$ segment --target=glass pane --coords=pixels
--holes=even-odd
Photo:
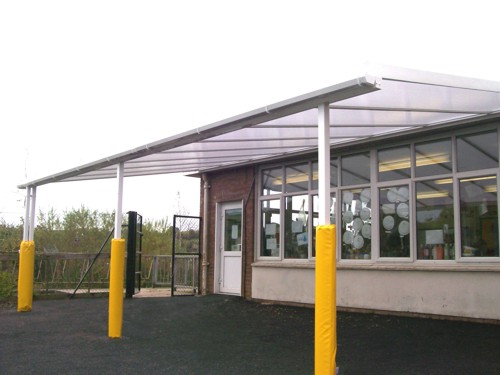
[[[458,171],[466,171],[489,168],[494,168],[498,167],[498,141],[496,131],[459,137],[457,139],[457,149]]]
[[[448,174],[452,172],[451,142],[450,138],[446,140],[442,140],[417,144],[415,145],[416,163],[416,176],[418,177],[443,174]]]
[[[273,200],[266,200],[261,202],[261,245],[260,256],[272,256],[276,257],[280,255],[279,249],[280,247],[280,199],[275,199]]]
[[[283,171],[281,167],[277,168],[262,170],[262,195],[268,195],[280,193],[282,192],[283,176]]]
[[[241,208],[225,210],[224,233],[224,251],[241,251]]]
[[[342,227],[341,231],[342,237],[342,248],[341,253],[342,259],[371,259],[371,190],[367,188],[362,189],[346,190],[342,192]]]
[[[378,151],[378,181],[388,181],[407,178],[411,177],[410,150],[410,146],[401,147]]]
[[[286,167],[286,179],[285,192],[297,192],[308,191],[309,187],[309,178],[310,174],[309,169],[309,164],[303,164],[299,165],[290,166]]]
[[[370,182],[370,155],[367,151],[366,153],[342,157],[341,163],[341,169],[342,185],[345,186],[361,184],[365,184]]]
[[[436,260],[449,259],[454,259],[455,252],[454,235],[453,187],[452,178],[430,181],[420,182],[416,183],[416,192],[417,196],[416,203],[417,236],[417,246],[418,250],[417,255],[417,259],[432,259]]]
[[[496,176],[488,176],[486,177],[480,177],[464,179],[460,180],[460,207],[462,256],[467,257],[499,256],[498,231],[497,190],[497,181]]]
[[[300,196],[285,197],[285,258],[291,259],[304,258],[304,259],[308,258],[308,206],[308,195],[298,195]]]
[[[380,214],[380,222],[379,226],[380,234],[380,257],[410,257],[410,227],[409,192],[408,185],[404,186],[397,186],[384,188],[380,188],[379,192]]]
[[[338,166],[337,158],[333,158],[330,162],[330,187],[337,187],[338,173],[338,169],[337,164]],[[313,165],[313,173],[312,186],[312,190],[317,190],[318,188],[318,162],[314,162]]]
[[[313,234],[312,253],[312,257],[316,256],[315,250],[316,238],[316,229],[319,224],[319,198],[316,194],[313,197],[313,229],[312,236]],[[336,204],[336,197],[335,193],[331,193],[330,208],[330,224],[336,224],[335,210]]]

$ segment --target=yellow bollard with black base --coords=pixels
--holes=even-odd
[[[323,225],[316,228],[316,254],[315,309],[315,375],[330,375],[335,374],[336,370],[337,335],[336,330],[336,225]]]
[[[110,275],[109,294],[109,300],[108,333],[109,338],[121,338],[122,332],[123,310],[124,288],[123,289],[124,279],[125,249],[125,239],[113,239],[111,245]]]
[[[17,312],[28,312],[32,310],[33,294],[34,272],[34,263],[35,245],[34,241],[22,241],[20,246],[19,259],[18,288],[18,303]]]

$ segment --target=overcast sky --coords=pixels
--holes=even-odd
[[[402,1],[217,1],[65,1],[0,1],[0,109],[1,143],[0,216],[10,222],[24,215],[24,192],[16,188],[17,184],[64,170],[159,139],[362,75],[364,63],[370,62],[500,81],[498,6],[495,1],[422,1],[409,3]],[[125,178],[124,211],[136,210],[147,219],[171,218],[180,204],[192,214],[198,214],[199,181],[186,177]],[[94,182],[62,183],[40,186],[37,191],[37,207],[45,211],[52,207],[60,212],[82,205],[95,209],[112,211],[116,204],[116,180]]]

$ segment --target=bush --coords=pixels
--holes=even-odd
[[[0,275],[0,301],[4,301],[12,299],[15,293],[17,288],[17,284],[16,279],[13,275],[7,272],[1,270]]]

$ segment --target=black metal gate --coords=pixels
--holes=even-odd
[[[141,289],[142,271],[142,239],[143,235],[142,228],[142,216],[131,210],[128,214],[127,254],[126,273],[126,298],[132,298],[134,294],[138,293]]]
[[[174,215],[173,224],[172,255],[172,277],[171,296],[190,295],[196,295],[199,291],[200,269],[201,217],[178,215]]]

